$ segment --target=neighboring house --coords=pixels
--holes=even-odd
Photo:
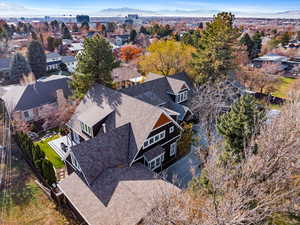
[[[38,80],[34,83],[26,85],[15,85],[7,86],[2,88],[2,99],[5,103],[7,109],[12,115],[12,119],[20,121],[30,122],[31,121],[39,121],[45,119],[49,114],[49,110],[56,110],[61,105],[66,104],[66,99],[71,93],[68,85],[69,79],[67,76],[54,75],[47,78]]]
[[[60,54],[56,53],[52,52],[54,53],[50,53],[46,54],[47,67],[47,71],[58,70],[59,70],[59,66],[62,62],[62,58]]]
[[[9,78],[10,68],[10,63],[11,59],[9,58],[0,58],[0,79],[7,79]]]
[[[286,76],[287,75],[292,72],[295,67],[295,66],[299,66],[300,62],[298,59],[297,61],[297,57],[289,57],[283,56],[276,54],[271,53],[266,55],[253,59],[253,64],[254,66],[259,68],[262,67],[263,64],[267,64],[276,65],[278,66],[277,70],[281,72],[286,72]]]
[[[61,59],[64,64],[66,64],[67,67],[69,72],[73,73],[73,71],[74,73],[77,65],[77,62],[76,57],[72,56],[62,56]]]
[[[72,43],[70,47],[69,46],[68,50],[75,55],[77,54],[84,49],[83,44],[84,43]]]
[[[114,40],[115,45],[120,46],[124,45],[124,44],[129,42],[129,37],[131,36],[127,34],[123,34],[121,35],[111,35],[111,38],[115,39]]]
[[[143,76],[138,72],[136,67],[129,65],[125,64],[117,68],[115,68],[112,72],[112,76],[115,88],[118,89],[124,88],[139,84],[139,83],[143,82],[144,78],[144,76]]]

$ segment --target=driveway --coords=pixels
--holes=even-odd
[[[199,167],[201,163],[200,158],[199,160],[198,152],[199,146],[203,146],[208,145],[204,137],[203,139],[203,132],[200,126],[199,125],[195,125],[194,124],[193,129],[195,132],[195,137],[196,137],[198,141],[191,146],[191,150],[190,153],[172,165],[164,171],[167,180],[171,182],[177,186],[183,189],[187,187],[189,182],[191,181],[193,177],[196,177],[200,175],[201,171]]]

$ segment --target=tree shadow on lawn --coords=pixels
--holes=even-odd
[[[5,207],[7,208],[15,206],[23,207],[27,205],[30,201],[34,200],[37,192],[40,191],[38,187],[34,182],[34,178],[33,173],[22,156],[18,149],[14,146],[12,149],[11,166],[11,170],[10,183],[7,176],[4,177],[5,181],[7,181],[6,185],[1,186],[0,193],[0,207]]]

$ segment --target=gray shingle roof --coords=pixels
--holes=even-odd
[[[67,63],[75,62],[76,60],[77,59],[73,56],[62,56],[62,62]]]
[[[122,92],[131,96],[137,97],[143,95],[148,92],[155,93],[162,101],[166,103],[163,107],[166,107],[183,115],[185,111],[183,107],[184,104],[176,104],[169,93],[177,93],[181,89],[182,85],[186,85],[189,89],[193,89],[193,83],[189,78],[186,73],[180,73],[172,75],[167,77],[159,75],[154,74],[150,74],[150,80],[147,76],[144,83],[126,88],[119,90]],[[147,101],[150,103],[156,105],[156,102]],[[191,93],[188,94],[191,95]]]
[[[160,197],[161,197],[167,193],[177,192],[181,191],[173,185],[155,177],[155,175],[142,164],[136,164],[131,167],[116,168],[108,169],[102,175],[98,177],[95,183],[89,188],[75,172],[58,184],[58,185],[65,195],[88,223],[90,225],[135,225],[151,211]]]
[[[150,161],[160,155],[165,152],[163,148],[159,145],[158,145],[152,149],[144,154],[144,155],[148,161]]]
[[[135,98],[118,91],[105,87],[101,85],[97,85],[90,89],[85,97],[81,102],[77,108],[72,118],[67,124],[84,138],[86,139],[90,139],[81,132],[79,121],[80,115],[84,113],[88,109],[92,107],[107,108],[111,108],[113,112],[109,116],[109,120],[106,120],[105,122],[109,130],[115,128],[120,127],[126,124],[130,123],[133,134],[136,144],[136,150],[139,150],[142,146],[144,141],[150,133],[152,129],[162,113],[166,113],[161,109],[159,108]],[[95,117],[95,122],[98,118],[98,122],[104,119],[94,115],[90,115],[91,117]],[[133,159],[134,155],[131,155],[130,158]]]
[[[81,169],[85,176],[89,184],[91,184],[108,168],[128,165],[129,155],[130,131],[130,127],[128,124],[118,128],[114,129],[107,133],[99,135],[89,140],[85,141],[78,145],[72,146],[72,151],[76,158],[79,164]]]
[[[123,65],[123,66],[116,68],[112,71],[112,77],[115,83],[116,82],[125,81],[129,80],[133,78],[141,77],[142,75],[138,72],[136,67],[131,66],[127,65]]]
[[[68,83],[70,78],[64,76],[54,75],[50,77],[42,80],[35,81],[35,83],[23,86],[21,85],[13,85],[5,89],[5,92],[2,98],[7,106],[11,111],[22,111],[30,109],[41,106],[46,104],[56,102],[56,90],[63,89],[65,98],[66,97],[70,96],[71,92]]]
[[[51,53],[46,54],[47,59],[54,58],[62,57],[61,56],[61,55],[55,52],[51,52]]]
[[[147,91],[135,97],[150,104],[157,106],[161,105],[162,104],[166,102],[161,99],[161,98],[151,91]]]

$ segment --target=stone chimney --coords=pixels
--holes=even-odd
[[[56,89],[57,103],[59,107],[64,107],[67,103],[67,101],[64,95],[63,89],[58,89],[57,91]]]

